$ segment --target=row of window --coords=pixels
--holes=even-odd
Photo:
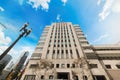
[[[80,64],[52,64],[52,68],[79,68],[77,67],[81,68],[84,67]],[[98,68],[97,64],[89,64],[89,67],[92,68]],[[38,68],[38,64],[32,64],[31,63],[30,68]],[[109,66],[108,65],[108,67],[109,67]]]
[[[111,65],[106,65],[104,66],[108,69],[112,69]],[[120,65],[118,64],[115,66],[119,69],[120,69]]]
[[[92,48],[96,51],[109,51],[120,50],[119,48],[114,48],[102,49],[96,49]]]
[[[103,57],[99,57],[100,60],[120,60],[120,57],[119,56],[115,56],[109,57],[111,56],[105,57],[107,56]]]
[[[93,80],[106,80],[105,76],[103,75],[93,75]],[[35,79],[36,75],[25,75],[24,80],[37,80]],[[74,74],[73,79],[74,80],[79,80],[78,76]],[[40,75],[42,76],[38,75],[40,76],[41,80],[45,80],[45,76],[44,75]],[[49,79],[52,80],[54,79],[54,76],[53,75],[49,75]],[[88,77],[85,75],[83,75],[83,80],[88,80]],[[66,78],[65,80],[67,80]],[[57,80],[57,79],[56,78],[56,80]],[[61,80],[61,79],[60,78],[60,80]]]
[[[62,40],[58,39],[59,40],[54,39],[54,42],[61,42],[59,41],[63,42],[63,41],[67,42],[67,40],[70,44],[70,39],[66,40],[65,38],[65,40],[61,39]],[[51,39],[49,42],[51,43]]]
[[[64,44],[59,45],[61,44],[59,44],[55,45],[54,43],[53,47],[65,47],[63,46],[67,47],[71,47],[71,44],[67,45],[67,44],[62,45]],[[50,43],[48,47],[51,47]],[[76,44],[73,45],[76,47]]]
[[[79,68],[78,67],[82,68],[82,65],[80,64],[52,64],[52,68],[77,68],[75,67]],[[98,65],[96,64],[89,64],[89,67],[92,68],[98,68]],[[31,63],[30,68],[37,68],[38,66],[38,64],[32,64]],[[106,69],[112,69],[111,66],[112,65],[105,65]],[[120,65],[118,64],[115,66],[119,69],[120,69]]]
[[[62,49],[60,54],[60,50],[54,51],[56,50],[53,50],[52,57],[52,59],[70,59],[68,58],[73,59],[73,54],[71,49],[70,52],[71,53],[68,53],[68,49],[67,51],[66,49],[64,54],[64,49],[63,51]],[[48,58],[50,54],[49,55],[49,51],[48,49],[46,56],[46,58]],[[70,55],[70,56],[69,57],[69,55]]]
[[[98,68],[97,64],[89,64],[90,68]],[[105,65],[106,69],[112,69],[111,65],[107,64],[109,65]],[[120,65],[118,64],[115,66],[119,69],[120,69]]]
[[[66,51],[62,50],[53,50],[52,57],[52,59],[56,59],[54,58],[60,59],[60,58],[64,59],[64,58],[68,59],[69,58],[73,59],[73,52],[70,48],[69,53],[68,50],[64,50]],[[76,49],[76,53],[78,58],[80,58],[80,53],[79,55],[78,49]],[[46,56],[46,58],[48,58],[50,54],[49,55],[49,51],[48,49]],[[61,53],[59,52],[61,51]],[[70,57],[69,56],[70,54]]]

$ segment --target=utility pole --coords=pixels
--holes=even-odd
[[[26,37],[31,33],[32,29],[32,28],[28,30],[29,29],[26,29],[29,24],[28,22],[24,24],[24,25],[20,30],[20,32],[22,32],[14,42],[0,55],[0,60],[2,60],[2,59],[12,48],[24,35]]]

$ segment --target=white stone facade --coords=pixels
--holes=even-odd
[[[54,23],[50,26],[46,26],[41,36],[37,46],[26,68],[25,72],[22,77],[21,80],[120,80],[120,78],[118,74],[120,73],[120,45],[115,44],[113,45],[100,45],[96,46],[92,45],[89,44],[79,25],[74,25],[70,22],[62,22],[58,23]]]

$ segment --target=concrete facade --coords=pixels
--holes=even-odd
[[[42,34],[34,52],[32,55],[31,59],[30,59],[27,67],[26,68],[25,72],[22,77],[21,80],[65,80],[120,80],[120,78],[118,74],[120,73],[120,45],[116,44],[110,45],[100,45],[94,46],[96,45],[90,45],[87,40],[79,25],[74,25],[70,22],[62,22],[58,23],[54,23],[50,26],[46,26]]]

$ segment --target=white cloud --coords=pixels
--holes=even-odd
[[[98,0],[97,3],[97,5],[100,5],[101,4],[101,0]]]
[[[94,30],[96,33],[97,34],[92,37],[94,37],[94,40],[91,41],[92,44],[114,44],[118,42],[120,42],[120,36],[119,38],[120,32],[120,15],[118,14],[119,15],[113,14],[109,16],[106,20],[102,22],[98,22],[98,23],[94,25],[96,26],[98,26],[91,30]],[[100,34],[106,35],[100,38],[96,36],[97,35],[101,35]],[[105,38],[103,39],[101,41],[101,38]]]
[[[62,1],[64,6],[66,5],[67,1],[68,0],[60,0]]]
[[[110,10],[109,9],[111,8],[113,1],[114,0],[106,0],[105,5],[104,3],[103,9],[101,13],[99,13],[99,18],[100,16],[101,20],[103,20],[110,14]]]
[[[101,42],[103,42],[101,41],[108,37],[108,34],[104,34],[102,35],[92,42],[95,42],[93,43]]]
[[[59,13],[56,18],[59,22],[61,16],[60,15]]]
[[[120,0],[114,0],[112,7],[111,6],[112,12],[116,13],[120,13]]]
[[[3,13],[4,9],[4,8],[0,6],[0,11],[2,11]]]
[[[25,0],[18,0],[20,5],[22,5],[24,1]]]
[[[0,45],[7,45],[12,41],[10,37],[6,36],[5,35],[3,31],[1,29],[0,32]]]
[[[0,54],[4,52],[5,50],[5,48],[6,50],[8,46],[4,46],[6,45],[2,46],[4,45],[0,46]]]
[[[42,7],[42,9],[47,11],[49,8],[49,6],[50,0],[29,0],[28,3],[28,4],[32,5],[32,7],[36,9],[36,10],[41,7]]]
[[[103,7],[102,12],[99,13],[100,20],[105,20],[107,16],[111,14],[112,13],[120,13],[120,0],[105,0],[105,3]],[[100,4],[101,1],[102,3],[102,0],[98,0],[98,3],[96,4]]]

